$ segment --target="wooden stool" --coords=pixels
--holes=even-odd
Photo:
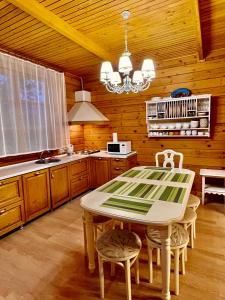
[[[170,239],[170,242],[171,252],[174,256],[174,264],[175,286],[175,294],[178,295],[179,293],[179,259],[181,256],[182,266],[182,274],[185,274],[185,252],[184,254],[185,248],[186,248],[189,241],[189,237],[187,232],[181,225],[177,224],[173,224],[172,227],[172,231]],[[149,264],[149,282],[152,283],[153,281],[153,274],[152,255],[152,251],[154,248],[159,249],[161,248],[161,243],[160,234],[159,230],[153,229],[155,228],[148,227],[146,237],[148,250]]]
[[[196,196],[192,194],[190,194],[187,205],[187,207],[192,208],[195,212],[200,204],[200,200],[199,197]]]
[[[98,253],[99,267],[100,289],[100,293],[102,300],[104,297],[104,273],[103,264],[106,260],[114,264],[110,265],[115,267],[115,263],[123,267],[125,271],[126,283],[127,296],[127,300],[131,300],[131,278],[130,270],[131,266],[135,263],[136,270],[135,271],[135,279],[137,284],[139,284],[139,262],[138,257],[141,247],[141,241],[139,237],[136,233],[125,230],[115,229],[114,230],[110,230],[104,233],[97,239],[96,244],[96,249]]]
[[[200,200],[199,197],[196,196],[192,194],[190,194],[187,205],[187,207],[192,208],[195,212],[200,204]],[[196,238],[196,220],[194,223],[194,238]]]
[[[183,226],[187,231],[190,226],[190,244],[191,248],[194,248],[194,226],[197,216],[196,212],[191,208],[187,207],[183,218],[182,220],[177,223],[184,225]]]
[[[107,225],[113,225],[114,220],[108,217],[103,216],[99,215],[93,215],[94,234],[94,241],[96,241],[98,232],[98,229],[100,232],[104,232]],[[84,217],[83,218],[83,224],[84,242],[84,248],[85,256],[87,256],[87,247],[86,230],[86,223]]]

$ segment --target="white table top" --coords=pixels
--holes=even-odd
[[[215,177],[220,177],[225,178],[225,170],[213,169],[200,169],[200,175],[204,176]]]
[[[186,169],[181,170],[177,169],[172,170],[163,168],[149,167],[142,166],[131,169],[95,190],[87,194],[81,198],[81,206],[85,209],[94,213],[111,217],[126,221],[144,224],[167,225],[173,222],[181,220],[184,214],[189,196],[192,186],[195,174],[194,172]],[[137,175],[131,176],[133,171]]]

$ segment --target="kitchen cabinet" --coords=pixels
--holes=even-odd
[[[137,164],[137,155],[135,154],[124,158],[118,157],[107,158],[99,157],[91,158],[92,162],[91,168],[92,178],[92,187],[95,188],[118,176],[126,171],[131,168],[136,166]]]
[[[92,171],[92,175],[93,181],[92,180],[93,186],[95,188],[101,185],[102,185],[111,179],[111,162],[110,158],[96,157],[94,158],[92,158],[92,168],[91,166]]]
[[[112,179],[118,176],[126,171],[131,168],[135,167],[137,164],[137,154],[130,156],[126,158],[111,158],[111,177]]]
[[[174,98],[168,97],[149,100],[151,101],[146,101],[146,119],[148,135],[150,137],[166,137],[170,138],[181,137],[195,138],[204,137],[210,137],[210,123],[211,101],[211,94],[206,94],[204,95],[194,95],[186,97]]]
[[[83,192],[84,192],[89,189],[90,185],[89,176],[89,164],[90,160],[87,158],[83,159],[81,159],[73,162],[71,163],[70,168],[71,182],[70,180],[71,188],[71,196],[72,198],[75,197]]]
[[[49,173],[48,169],[38,171],[29,173],[22,176],[23,182],[24,195],[25,211],[26,221],[29,221],[49,210],[50,210],[51,206],[50,199]]]
[[[68,164],[63,164],[61,165],[50,168],[50,182],[51,198],[52,208],[56,208],[58,206],[62,204],[70,199],[70,169],[69,171],[70,165]]]
[[[18,227],[23,225],[25,221],[23,194],[21,176],[17,176],[9,179],[1,180],[0,183],[0,236]]]

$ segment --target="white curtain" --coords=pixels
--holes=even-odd
[[[66,103],[64,74],[24,60],[0,52],[0,157],[41,151],[46,149],[51,150],[64,147],[70,143],[67,120]]]

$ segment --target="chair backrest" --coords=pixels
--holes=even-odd
[[[163,155],[164,156],[163,167],[167,167],[167,164],[170,164],[171,168],[175,168],[174,156],[178,156],[179,157],[179,161],[178,168],[181,169],[182,169],[183,165],[183,154],[179,152],[176,152],[170,149],[167,149],[161,152],[157,152],[155,156],[156,166],[159,167],[159,156]]]

